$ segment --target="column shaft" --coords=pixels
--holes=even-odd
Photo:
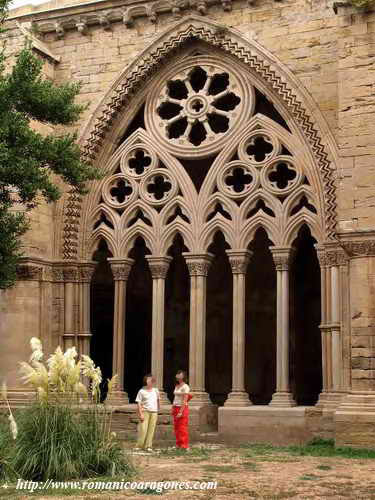
[[[232,333],[233,341],[232,364],[232,390],[225,403],[225,406],[247,406],[251,404],[248,395],[245,390],[245,303],[245,285],[246,271],[251,253],[246,250],[228,250],[227,252],[231,266],[233,275],[233,329]]]
[[[190,338],[189,361],[189,374],[191,387],[194,397],[191,403],[193,405],[200,405],[210,403],[209,397],[205,390],[205,354],[206,332],[206,282],[209,267],[213,258],[212,254],[204,254],[196,255],[188,253],[184,253],[191,279],[190,308]]]

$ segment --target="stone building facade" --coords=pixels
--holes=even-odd
[[[133,424],[134,396],[146,371],[155,373],[164,403],[162,423],[169,424],[168,410],[176,369],[186,369],[194,396],[190,406],[194,433],[219,432],[219,438],[282,442],[303,441],[315,436],[334,437],[338,445],[375,446],[375,150],[373,132],[375,117],[374,80],[375,14],[326,1],[292,0],[192,0],[67,2],[63,0],[11,11],[7,48],[13,55],[30,36],[35,50],[44,61],[45,76],[56,82],[81,81],[80,102],[90,102],[79,124],[79,140],[85,156],[105,171],[104,179],[93,183],[85,197],[62,185],[64,195],[56,205],[40,205],[32,215],[32,227],[24,239],[24,255],[16,287],[0,294],[0,377],[7,379],[13,404],[23,404],[30,396],[17,377],[17,362],[28,357],[30,336],[40,337],[48,353],[58,345],[76,345],[81,353],[90,353],[107,377],[118,372],[120,383],[110,403],[117,408],[118,422]]]

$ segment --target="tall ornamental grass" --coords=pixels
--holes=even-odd
[[[100,402],[100,385],[102,378],[100,368],[96,366],[89,356],[82,355],[81,360],[77,361],[77,353],[74,346],[63,353],[60,347],[43,363],[42,345],[38,339],[32,337],[31,342],[32,353],[29,362],[21,362],[22,381],[35,389],[36,397],[35,402],[25,410],[17,412],[16,421],[9,405],[4,386],[1,394],[7,403],[9,412],[9,430],[4,432],[0,431],[0,457],[0,473],[4,477],[20,477],[24,479],[43,481],[48,479],[61,480],[92,477],[96,475],[114,475],[120,474],[124,477],[130,477],[133,473],[133,468],[123,451],[115,433],[111,431],[112,411]],[[108,393],[112,392],[116,384],[116,375],[108,383]]]

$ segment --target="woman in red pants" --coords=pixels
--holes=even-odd
[[[186,382],[186,376],[185,371],[179,370],[176,375],[176,383],[174,393],[174,397],[172,409],[172,412],[174,424],[174,428],[176,439],[176,448],[179,448],[189,450],[189,442],[188,425],[189,415],[188,404],[190,388]]]

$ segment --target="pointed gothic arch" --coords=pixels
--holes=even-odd
[[[133,117],[144,95],[147,81],[152,79],[156,72],[166,64],[176,52],[183,50],[193,41],[200,41],[215,50],[221,51],[248,71],[254,83],[285,117],[287,126],[305,147],[305,154],[316,174],[316,183],[315,188],[321,210],[322,222],[321,232],[322,240],[327,241],[335,239],[336,213],[336,203],[334,182],[332,173],[337,155],[334,141],[326,123],[311,97],[298,80],[285,66],[255,41],[246,39],[236,31],[222,26],[213,21],[195,16],[188,16],[169,28],[147,47],[131,65],[123,71],[101,102],[87,126],[80,140],[86,157],[98,165],[107,164],[110,157],[114,160],[118,140],[126,127],[123,117],[125,113],[128,118]],[[82,259],[89,238],[87,226],[87,212],[88,200],[99,188],[98,183],[93,183],[90,196],[84,199],[71,190],[59,204],[58,210],[62,218],[56,237],[56,257],[68,260]]]

